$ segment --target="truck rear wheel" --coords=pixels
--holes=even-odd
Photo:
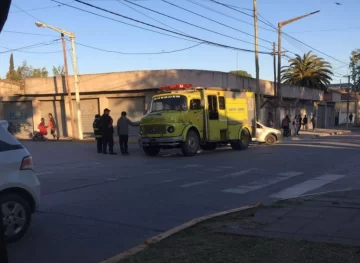
[[[184,156],[192,156],[196,155],[200,145],[199,144],[199,137],[197,133],[193,130],[189,130],[187,134],[186,141],[182,144],[181,149]]]
[[[151,156],[157,156],[159,154],[160,150],[160,148],[156,147],[149,147],[144,146],[143,148],[143,152],[144,151],[146,155]]]
[[[231,142],[231,146],[233,150],[243,150],[247,149],[250,143],[250,135],[247,129],[243,129],[241,132],[240,136],[240,140],[239,140],[235,142]]]

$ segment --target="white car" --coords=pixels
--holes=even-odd
[[[0,205],[2,213],[2,218],[6,242],[13,242],[19,240],[26,232],[31,221],[32,214],[37,210],[40,200],[40,183],[33,169],[32,157],[25,147],[12,135],[8,131],[8,122],[0,120]]]
[[[261,143],[265,143],[270,145],[275,143],[280,140],[281,140],[282,136],[282,135],[281,131],[273,128],[267,127],[262,124],[258,122],[257,123],[256,134],[256,138],[253,138],[253,141],[256,141]]]

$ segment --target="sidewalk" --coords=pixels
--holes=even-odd
[[[83,140],[79,140],[75,138],[75,139],[71,137],[60,137],[58,141],[63,142],[84,142],[95,143],[95,138],[87,137],[83,138]],[[128,143],[131,144],[138,144],[138,138],[140,138],[136,135],[129,135],[129,139]],[[33,139],[23,138],[17,138],[21,141],[30,141]],[[119,143],[118,136],[114,136],[114,143]],[[53,139],[48,139],[49,141],[53,141]],[[56,139],[55,141],[57,141]]]
[[[123,263],[152,263],[171,262],[175,263],[190,262],[204,263],[213,262],[236,262],[249,263],[253,262],[282,263],[294,262],[301,263],[315,262],[320,263],[337,263],[341,262],[352,263],[360,263],[360,190],[347,191],[327,193],[322,195],[304,197],[290,200],[279,201],[267,206],[260,206],[211,219],[177,233],[157,243],[148,245],[143,244],[122,254],[117,260],[107,260],[102,262]]]
[[[345,134],[350,133],[351,133],[351,130],[341,129],[330,129],[318,128],[313,131],[311,130],[300,130],[299,133],[301,135],[310,135],[318,137],[328,136]]]

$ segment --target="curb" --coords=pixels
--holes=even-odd
[[[316,137],[324,137],[329,136],[340,135],[348,133],[351,133],[351,131],[339,131],[339,132],[323,133],[317,134],[319,135],[313,135]]]
[[[45,140],[44,142],[48,141],[53,142],[66,142],[83,143],[95,143],[95,139],[86,139],[82,140],[74,139],[62,139],[56,140],[48,139],[50,140]],[[138,144],[138,141],[130,140],[129,139],[128,144]],[[31,139],[17,139],[20,141],[34,141]],[[119,143],[119,141],[118,140],[114,140],[114,143]]]
[[[123,260],[140,252],[144,250],[150,246],[159,242],[179,232],[195,225],[204,221],[217,217],[233,213],[247,210],[259,207],[262,203],[258,203],[255,205],[250,205],[232,209],[197,218],[191,220],[183,224],[173,228],[151,238],[147,239],[141,244],[123,252],[115,256],[98,263],[116,263],[121,260]]]

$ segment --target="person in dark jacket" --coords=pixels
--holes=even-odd
[[[135,127],[139,126],[141,124],[138,122],[133,122],[126,117],[127,114],[124,110],[121,114],[121,117],[118,119],[117,124],[117,131],[119,138],[120,149],[122,154],[125,155],[129,155],[128,148],[129,129],[128,127],[129,125]]]
[[[98,153],[102,153],[103,151],[102,132],[101,127],[101,123],[100,118],[101,118],[99,114],[97,114],[96,116],[95,114],[95,119],[93,123],[93,125],[94,135],[97,142],[97,151]]]
[[[113,155],[117,155],[116,154],[113,150],[114,142],[113,137],[114,131],[113,124],[113,120],[110,116],[110,111],[108,108],[104,109],[104,113],[101,117],[100,121],[101,125],[102,136],[103,148],[103,154],[107,154],[107,146],[109,146],[109,154]]]

